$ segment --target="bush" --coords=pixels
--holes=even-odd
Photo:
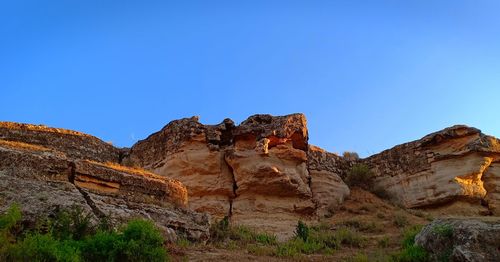
[[[449,238],[451,238],[453,235],[453,228],[449,225],[437,225],[433,227],[432,231],[442,237]]]
[[[86,236],[91,234],[96,231],[91,222],[92,213],[85,213],[83,209],[79,206],[73,206],[69,209],[60,210],[56,215],[55,218],[48,220],[48,227],[54,237],[61,240],[71,239],[78,240],[82,239]]]
[[[295,236],[302,239],[303,241],[307,241],[309,237],[309,228],[306,224],[301,221],[298,221],[295,232]]]
[[[118,231],[110,229],[104,230],[97,228],[91,224],[90,215],[84,215],[81,209],[64,210],[60,212],[52,219],[48,219],[42,224],[44,229],[25,232],[16,232],[16,235],[11,235],[10,230],[18,224],[21,218],[19,207],[12,206],[6,214],[0,216],[0,261],[166,261],[168,257],[166,250],[163,245],[164,241],[160,232],[153,223],[145,220],[132,220]]]
[[[422,227],[420,226],[415,226],[408,228],[404,231],[403,235],[402,248],[403,248],[400,252],[393,255],[393,260],[399,262],[424,262],[429,261],[429,255],[422,247],[415,245],[415,237],[420,231]]]
[[[373,187],[373,183],[374,175],[370,168],[367,165],[363,164],[355,164],[347,174],[346,180],[345,182],[351,187],[357,186],[364,189],[369,190]]]
[[[343,157],[347,160],[351,161],[355,161],[360,159],[358,153],[354,152],[346,151],[343,152]]]

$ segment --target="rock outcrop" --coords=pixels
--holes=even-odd
[[[146,139],[138,142],[131,149],[128,155],[124,160],[124,164],[144,168],[162,176],[179,180],[187,187],[190,207],[198,212],[206,212],[219,219],[230,214],[229,201],[235,197],[233,176],[228,166],[225,162],[225,148],[231,144],[231,133],[235,123],[227,119],[219,125],[213,126],[204,125],[198,122],[198,118],[193,117],[173,121],[158,132],[151,135]]]
[[[370,166],[377,176],[376,181],[377,186],[385,189],[392,198],[409,208],[424,207],[447,207],[456,202],[470,203],[476,208],[475,212],[498,214],[500,194],[500,140],[483,134],[477,129],[461,125],[457,125],[426,136],[419,140],[403,144],[362,160]]]
[[[460,219],[456,218],[438,219],[427,225],[423,229],[415,238],[415,243],[425,249],[430,255],[431,261],[468,261],[466,262],[500,261],[500,219],[496,218],[481,219],[475,218],[464,218]]]
[[[299,114],[276,117],[268,115],[256,115],[249,118],[234,130],[233,148],[226,155],[226,160],[233,172],[236,188],[235,193],[236,197],[232,202],[232,219],[238,223],[257,227],[271,231],[287,231],[295,225],[298,219],[311,216],[315,209],[310,186],[310,178],[307,166],[307,150],[308,134],[304,115]]]
[[[309,219],[318,215],[322,217],[344,200],[349,191],[340,177],[343,173],[343,165],[350,165],[338,157],[332,160],[326,152],[315,149],[313,153],[309,154],[307,123],[304,114],[293,114],[284,116],[258,115],[252,116],[237,126],[229,118],[217,125],[204,125],[199,123],[196,117],[172,121],[160,131],[139,142],[132,147],[122,162],[128,165],[141,167],[163,176],[177,179],[187,186],[190,207],[197,211],[210,213],[216,220],[228,215],[233,222],[257,227],[271,232],[292,234],[292,229],[299,219]],[[310,168],[314,175],[311,179]]]
[[[62,208],[71,208],[79,205],[84,211],[93,214],[94,219],[106,216],[114,223],[123,222],[131,218],[140,217],[151,219],[159,226],[165,229],[170,228],[183,233],[193,239],[207,239],[209,223],[207,215],[191,212],[186,209],[188,203],[187,190],[180,182],[139,169],[130,168],[117,164],[121,151],[94,137],[73,131],[37,126],[1,122],[0,127],[0,210],[4,210],[13,203],[18,203],[22,208],[26,223],[32,223],[41,217],[45,217]]]
[[[346,197],[350,196],[350,190],[343,180],[346,176],[347,171],[352,167],[353,162],[315,146],[309,146],[308,155],[308,168],[311,179],[311,190],[313,194],[313,200],[316,205],[316,212],[319,217],[327,217],[332,215],[333,211],[341,205]]]

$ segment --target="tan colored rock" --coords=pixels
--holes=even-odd
[[[187,234],[190,239],[206,239],[208,235],[209,222],[207,216],[186,210],[187,202],[187,189],[180,182],[151,173],[141,169],[128,168],[112,162],[105,163],[89,160],[96,157],[87,156],[91,149],[80,152],[71,151],[69,157],[64,150],[74,150],[64,146],[66,136],[58,132],[47,132],[43,134],[48,144],[43,144],[42,138],[35,144],[24,142],[20,142],[0,139],[0,212],[6,209],[13,203],[18,203],[22,208],[25,222],[33,224],[39,218],[47,217],[62,208],[80,207],[86,212],[93,214],[94,219],[107,215],[113,223],[117,224],[136,217],[143,217],[151,219],[162,228],[171,228]],[[90,136],[80,136],[90,139],[89,143],[91,147],[98,143]],[[20,138],[18,129],[14,129],[15,134],[3,137]],[[23,130],[22,135],[29,138],[29,130]],[[68,144],[73,143],[74,138],[70,136]],[[8,130],[3,129],[1,134],[8,134]],[[100,152],[101,156],[110,155],[105,152]],[[78,159],[79,155],[86,159]],[[42,135],[36,133],[35,137]],[[79,141],[84,145],[85,141]]]
[[[189,198],[189,205],[193,210],[210,213],[216,220],[228,215],[230,211],[230,200],[234,198],[233,183],[233,177],[224,159],[224,148],[231,143],[232,136],[225,133],[230,133],[234,124],[231,120],[227,119],[219,125],[211,126],[206,126],[198,122],[198,118],[194,117],[172,121],[160,131],[139,142],[132,147],[129,154],[125,159],[126,164],[142,167],[163,176],[181,181],[187,187]]]
[[[395,199],[407,207],[424,207],[444,205],[454,201],[464,201],[475,202],[479,207],[482,200],[487,200],[491,206],[495,206],[498,190],[496,186],[498,179],[495,163],[492,171],[488,171],[492,164],[500,159],[500,143],[498,139],[483,134],[477,129],[464,126],[454,126],[424,137],[416,141],[400,145],[365,159],[364,162],[370,165],[377,176],[376,181],[377,186],[385,189]]]
[[[281,117],[272,117],[268,115],[258,115],[250,117],[234,130],[234,147],[226,156],[227,163],[231,166],[237,187],[236,196],[232,203],[232,220],[238,223],[257,227],[273,232],[280,232],[282,237],[291,236],[294,227],[299,219],[311,218],[316,207],[312,199],[312,193],[309,185],[310,177],[307,168],[307,133],[305,117],[301,114],[295,114]]]
[[[308,158],[309,173],[311,177],[311,181],[310,185],[313,197],[313,200],[316,205],[316,213],[319,217],[323,217],[332,215],[334,210],[340,206],[346,198],[350,195],[350,191],[348,187],[344,182],[341,177],[345,177],[347,171],[351,167],[353,162],[337,155],[326,151],[318,147],[309,145]]]
[[[65,129],[48,127],[43,125],[36,125],[7,122],[0,122],[0,139],[6,141],[19,142],[35,146],[40,146],[64,153],[68,158],[83,159],[87,159],[102,162],[119,162],[121,151],[110,144],[103,141],[93,136],[79,132]]]

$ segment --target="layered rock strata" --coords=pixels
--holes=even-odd
[[[217,220],[228,215],[233,222],[253,226],[273,232],[286,232],[290,234],[298,219],[308,219],[327,212],[315,212],[318,208],[325,210],[331,209],[343,201],[349,191],[340,178],[342,161],[320,159],[322,154],[309,155],[307,123],[304,114],[293,114],[284,116],[258,115],[252,116],[237,126],[229,118],[217,125],[204,125],[199,123],[196,117],[172,121],[160,131],[137,143],[130,150],[123,163],[144,168],[161,175],[179,180],[187,187],[190,207],[197,211],[208,212]],[[314,178],[311,178],[308,161],[313,161]],[[328,164],[332,166],[321,167]]]
[[[392,198],[409,208],[422,207],[442,207],[449,206],[456,202],[475,203],[478,212],[498,214],[500,194],[499,186],[500,174],[500,141],[493,137],[482,134],[480,130],[461,125],[457,125],[426,136],[419,140],[400,145],[367,158],[363,161],[371,166],[376,175],[376,186],[385,189]],[[486,207],[481,209],[481,204]]]
[[[1,123],[0,156],[0,209],[5,211],[13,202],[21,205],[26,223],[33,223],[39,218],[48,216],[60,209],[78,206],[92,215],[96,219],[107,216],[115,225],[136,217],[152,219],[158,226],[166,230],[170,228],[183,233],[193,239],[207,239],[209,223],[207,215],[191,212],[186,209],[188,202],[187,190],[180,182],[139,169],[128,168],[112,162],[106,162],[112,159],[118,160],[118,149],[111,148],[111,152],[106,152],[109,145],[93,137],[72,131],[29,125],[17,125],[11,129],[12,123]],[[80,146],[85,148],[78,152]]]
[[[309,145],[308,154],[308,168],[311,179],[311,190],[313,194],[313,200],[316,205],[316,212],[319,217],[328,217],[343,203],[344,199],[350,195],[350,189],[344,182],[342,179],[346,177],[346,172],[352,167],[353,162],[335,154],[326,151],[318,147]]]

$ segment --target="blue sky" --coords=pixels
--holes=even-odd
[[[120,146],[129,146],[175,119],[199,115],[203,124],[215,124],[228,117],[239,123],[252,114],[265,113],[279,115],[297,112],[305,112],[309,123],[310,142],[333,152],[354,151],[366,156],[458,123],[479,127],[486,133],[500,137],[500,1],[353,1],[29,1],[0,1],[0,120],[33,123],[73,129],[92,134]]]

